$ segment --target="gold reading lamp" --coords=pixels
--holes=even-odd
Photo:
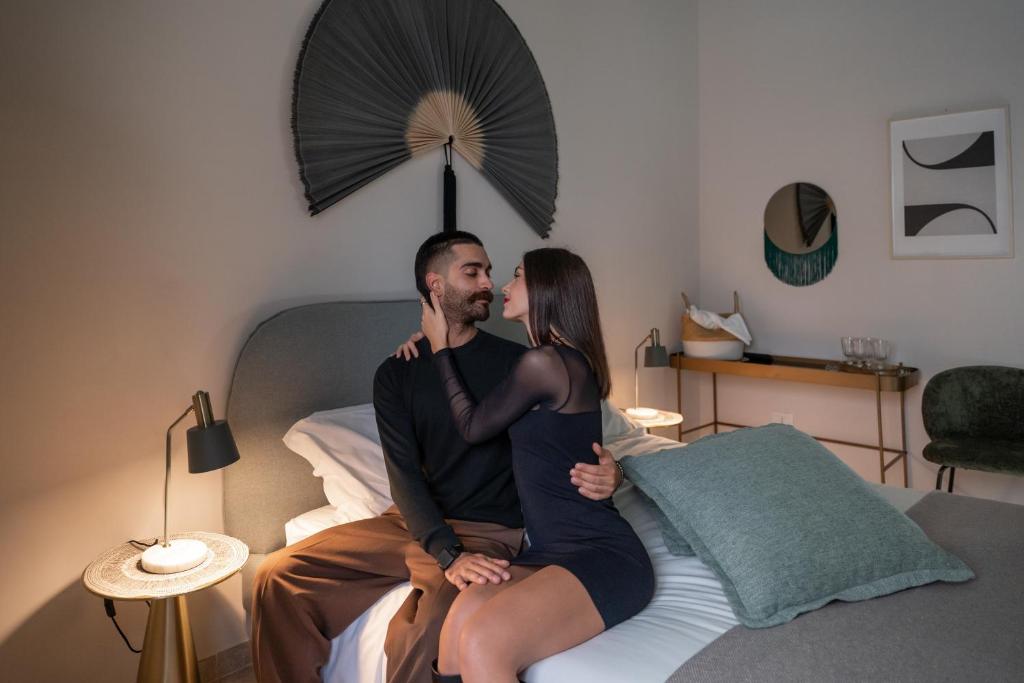
[[[169,481],[171,466],[171,442],[172,430],[190,413],[194,413],[197,425],[188,429],[187,434],[188,468],[190,473],[203,473],[222,468],[238,460],[240,455],[226,420],[214,420],[208,392],[198,391],[192,396],[192,404],[168,428],[166,434],[166,446],[163,521],[163,534],[160,541],[142,553],[141,564],[145,571],[157,574],[170,574],[188,570],[201,564],[207,558],[208,548],[204,542],[193,539],[169,539],[167,530]]]
[[[645,349],[645,358],[644,367],[666,367],[670,364],[666,348],[660,343],[660,331],[653,327],[635,348],[634,357],[635,400],[633,408],[627,409],[627,414],[631,417],[649,420],[659,415],[658,409],[639,407],[639,350],[646,343],[651,342]]]

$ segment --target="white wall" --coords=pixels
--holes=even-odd
[[[102,612],[101,602],[80,588],[80,572],[99,552],[128,538],[151,537],[160,530],[163,432],[198,388],[208,388],[221,415],[235,356],[253,325],[281,308],[315,300],[411,297],[414,249],[440,223],[438,158],[412,161],[311,220],[306,214],[289,135],[291,80],[298,48],[318,1],[50,1],[6,3],[0,17],[0,247],[3,473],[0,483],[0,547],[6,555],[0,619],[0,669],[9,680],[128,680],[137,666]],[[561,182],[552,244],[569,246],[585,256],[596,276],[618,400],[631,400],[633,347],[650,326],[675,330],[678,289],[697,290],[696,3],[671,1],[507,0],[503,3],[534,51],[551,95],[559,138]],[[543,244],[492,189],[464,164],[459,166],[460,224],[484,238],[502,284],[523,251]],[[221,474],[186,475],[178,432],[171,490],[171,529],[221,529]],[[198,653],[201,658],[242,641],[240,579],[191,598]],[[670,373],[646,372],[643,395],[648,403],[675,405]],[[122,623],[137,643],[141,639],[145,608],[121,604]]]
[[[1024,258],[1024,211],[1024,82],[1022,78],[1024,5],[1016,0],[970,2],[924,0],[860,3],[831,0],[736,1],[699,3],[700,213],[700,292],[704,306],[727,309],[733,289],[738,289],[759,352],[839,358],[841,335],[873,335],[894,341],[896,359],[922,369],[923,382],[908,394],[909,447],[912,454],[911,483],[915,488],[933,488],[935,467],[919,455],[928,440],[919,415],[924,380],[947,367],[969,364],[1024,365]],[[982,260],[892,260],[889,255],[890,214],[888,120],[1009,105],[1010,111],[1018,258]],[[828,190],[838,207],[840,256],[832,273],[823,282],[799,289],[775,280],[763,262],[762,217],[765,204],[778,188],[795,181],[811,181]],[[794,413],[797,427],[823,435],[870,442],[875,436],[873,395],[863,392],[724,378],[719,386],[723,420],[754,424],[768,422],[773,411]],[[960,493],[1024,503],[1024,479],[960,470],[955,479]],[[843,448],[836,452],[865,476],[877,481],[877,452]],[[895,403],[888,401],[886,429],[895,445]],[[702,383],[702,412],[708,416],[710,395],[706,378]]]

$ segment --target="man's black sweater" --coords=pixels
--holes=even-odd
[[[393,499],[404,517],[412,535],[435,559],[445,547],[458,542],[457,536],[443,518],[496,523],[513,528],[523,527],[522,513],[513,478],[510,443],[505,433],[482,444],[470,445],[461,438],[453,422],[447,398],[432,360],[429,342],[425,338],[417,344],[420,356],[409,361],[389,357],[377,370],[374,382],[374,405]],[[452,351],[459,370],[475,400],[479,401],[509,375],[525,347],[478,330],[473,339]]]

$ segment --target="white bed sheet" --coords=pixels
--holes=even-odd
[[[322,530],[338,524],[335,518],[336,508],[332,505],[326,505],[320,508],[310,511],[289,520],[285,525],[286,545],[291,545],[312,535]]]
[[[627,681],[663,681],[687,659],[737,623],[717,579],[709,569],[695,557],[676,557],[668,553],[655,520],[645,508],[639,493],[627,481],[616,494],[615,502],[622,515],[632,524],[650,554],[656,575],[656,591],[651,603],[635,617],[570,650],[537,662],[521,676],[528,683],[591,683]],[[324,683],[381,683],[386,665],[383,653],[383,643],[388,623],[412,588],[404,582],[390,591],[332,642],[330,659],[322,671]],[[335,524],[330,505],[289,520],[285,527],[288,544]],[[616,455],[645,453],[680,445],[674,441],[655,436],[634,434],[607,445]]]

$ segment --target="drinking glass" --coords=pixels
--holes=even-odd
[[[866,341],[865,337],[853,337],[851,341],[851,348],[854,359],[854,366],[859,367],[864,367],[865,361],[867,357],[868,353]]]
[[[841,338],[842,352],[846,359],[845,363],[852,365],[853,363],[853,336],[843,336]]]
[[[871,344],[870,355],[874,362],[876,368],[881,369],[885,368],[885,362],[889,355],[891,350],[890,342],[886,340],[878,338],[871,338]]]

